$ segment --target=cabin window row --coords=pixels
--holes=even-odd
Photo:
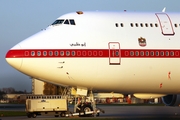
[[[158,24],[156,22],[155,24],[151,23],[150,24],[146,23],[145,24],[141,23],[139,24],[137,23],[133,24],[135,23],[130,23],[130,26],[133,27],[158,27]]]
[[[53,96],[49,95],[43,96],[39,95],[41,96],[33,95],[35,96],[27,96],[26,99],[59,99],[63,98],[59,95],[51,95]]]
[[[130,23],[130,26],[133,27],[158,27],[158,24],[156,22],[155,24],[151,23],[150,24],[146,23],[145,24],[141,23],[140,24],[136,23]],[[119,27],[124,27],[124,24],[122,23],[115,23],[116,28],[117,27],[121,26]]]
[[[31,56],[103,56],[103,51],[31,51]],[[29,56],[29,51],[26,51],[25,54],[25,56]]]
[[[160,57],[167,56],[179,56],[179,52],[175,51],[177,52],[171,51],[130,51],[130,55],[128,51],[126,51],[125,54],[126,56],[130,56],[128,55],[133,56],[162,56]]]
[[[105,56],[110,56],[107,54],[109,53],[111,57],[118,57],[119,55],[119,51],[112,51],[107,53],[103,53],[103,51],[92,51],[88,50],[90,51],[25,51],[25,56],[30,56],[47,57],[45,56],[52,57],[59,57],[57,56],[66,57],[79,57],[77,56],[82,57],[80,56],[88,57]],[[152,56],[157,57],[166,57],[170,56],[171,57],[175,56],[179,56],[179,51],[124,51],[124,54],[127,58],[128,56],[131,57],[154,57]],[[123,53],[122,54],[123,56]]]
[[[146,23],[145,24],[141,23],[140,24],[138,23],[130,23],[130,26],[133,27],[158,27],[158,24],[156,22],[155,24],[151,23],[150,24]],[[122,23],[115,23],[115,26],[118,27],[124,27],[124,24]],[[180,27],[180,24],[174,24],[174,27]]]

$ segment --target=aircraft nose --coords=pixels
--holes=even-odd
[[[15,46],[7,52],[6,56],[6,60],[8,64],[9,64],[13,67],[18,70],[20,69],[22,65],[23,53],[21,49],[20,45],[17,45]]]

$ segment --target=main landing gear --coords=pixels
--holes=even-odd
[[[93,117],[99,116],[100,112],[103,112],[104,114],[104,111],[96,107],[96,104],[92,90],[88,92],[90,93],[86,95],[88,96],[79,96],[81,95],[75,96],[75,97],[74,113],[79,113],[79,116],[82,117],[88,117],[95,116]]]

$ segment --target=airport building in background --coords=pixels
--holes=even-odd
[[[32,82],[32,94],[35,95],[59,95],[60,93],[59,88],[60,86],[45,82],[41,81],[37,79],[34,79],[33,77]]]
[[[33,78],[32,81],[32,94],[37,95],[43,95],[44,93],[43,94],[44,86],[45,82],[38,80]]]

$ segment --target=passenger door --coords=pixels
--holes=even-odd
[[[165,13],[156,13],[156,15],[159,21],[161,29],[163,35],[174,35],[175,33],[173,29],[171,20],[169,16]]]
[[[121,59],[120,47],[120,43],[118,42],[109,42],[108,46],[109,48],[109,65],[120,65]]]

